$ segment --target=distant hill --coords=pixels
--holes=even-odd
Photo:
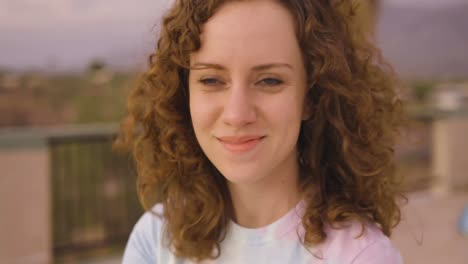
[[[426,79],[441,78],[468,78],[468,4],[441,8],[400,7],[385,3],[382,7],[377,27],[377,39],[385,57],[391,61],[403,78],[422,78]]]

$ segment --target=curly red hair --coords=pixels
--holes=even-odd
[[[277,0],[294,15],[296,26],[296,35],[302,51],[310,89],[307,95],[307,102],[313,110],[311,117],[302,124],[298,142],[301,164],[301,184],[307,208],[302,220],[306,232],[304,244],[310,245],[322,242],[326,238],[325,225],[338,226],[351,220],[376,223],[386,235],[390,236],[392,228],[400,221],[400,210],[398,204],[399,187],[394,168],[394,145],[402,119],[401,101],[397,98],[392,71],[383,60],[379,52],[366,35],[352,24],[354,8],[349,0]],[[217,257],[233,209],[225,179],[204,154],[196,139],[191,122],[188,98],[189,55],[200,48],[200,35],[203,25],[226,0],[178,0],[164,17],[156,51],[149,57],[149,68],[132,91],[128,100],[129,113],[123,122],[123,142],[132,147],[138,173],[138,191],[143,205],[148,211],[155,202],[162,203],[167,224],[165,229],[169,244],[178,256],[199,260]]]

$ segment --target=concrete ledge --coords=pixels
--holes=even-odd
[[[118,124],[93,124],[91,125],[69,126],[38,128],[10,128],[0,130],[0,210],[1,214],[0,221],[0,263],[20,263],[45,264],[53,262],[52,243],[52,217],[51,168],[50,145],[58,141],[62,142],[69,140],[74,142],[78,139],[88,140],[110,138],[117,134]]]
[[[0,180],[0,212],[2,212],[0,219],[0,263],[51,263],[52,257],[51,234],[51,205],[49,171],[49,153],[48,148],[24,149],[0,149],[0,166],[2,173]],[[31,256],[31,261],[26,261],[21,260],[26,256]],[[32,261],[32,259],[37,259],[37,261]]]
[[[63,140],[80,138],[87,139],[109,137],[111,137],[117,133],[119,126],[115,123],[99,123],[95,124],[62,126],[52,127],[30,128],[4,128],[0,130],[0,149],[13,148],[40,148],[47,147],[48,142],[56,140]]]

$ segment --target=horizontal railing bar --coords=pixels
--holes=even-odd
[[[57,126],[47,127],[19,128],[6,128],[0,129],[0,148],[38,146],[44,146],[49,143],[73,141],[77,141],[100,140],[114,137],[118,132],[119,127],[118,123],[96,123],[94,124]]]

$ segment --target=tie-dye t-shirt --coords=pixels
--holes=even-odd
[[[301,216],[304,209],[304,202],[300,202],[297,206],[278,220],[267,226],[256,229],[251,229],[242,227],[233,222],[230,223],[226,237],[221,244],[221,255],[216,260],[204,260],[201,264],[213,264],[217,263],[228,264],[271,264],[282,263],[306,264],[397,264],[404,263],[398,251],[387,237],[374,225],[370,224],[366,226],[366,232],[360,236],[362,230],[360,223],[352,222],[346,227],[340,229],[326,228],[327,237],[325,241],[317,246],[309,248],[304,246],[301,242],[304,232],[301,223]],[[162,242],[164,220],[152,214],[147,212],[141,218],[134,227],[126,247],[123,259],[123,264],[190,264],[194,262],[176,257]],[[162,212],[161,206],[157,205],[153,210],[158,213]]]

